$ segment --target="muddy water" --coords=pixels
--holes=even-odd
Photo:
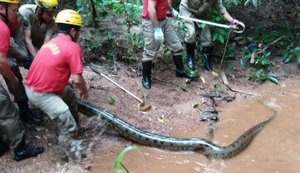
[[[285,84],[281,87],[269,85],[260,92],[261,96],[254,98],[238,102],[234,102],[223,108],[220,114],[220,121],[217,125],[214,134],[213,142],[219,145],[228,145],[241,135],[244,131],[256,124],[269,118],[272,114],[271,110],[259,102],[260,101],[277,111],[277,117],[266,126],[262,132],[258,134],[248,148],[233,158],[226,160],[209,160],[202,155],[192,152],[174,152],[147,147],[140,147],[144,154],[144,156],[139,152],[133,151],[127,152],[124,163],[131,173],[226,173],[298,173],[300,169],[300,91],[298,83],[290,81],[290,84]],[[114,146],[107,150],[107,153],[100,153],[94,160],[91,172],[110,173],[115,158],[122,149],[121,143],[120,146]],[[177,132],[176,136],[181,137],[203,137],[203,133],[196,130],[189,126],[186,130]]]

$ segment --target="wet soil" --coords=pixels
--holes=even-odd
[[[131,64],[115,61],[113,65],[104,63],[98,64],[100,71],[137,96],[144,100],[145,104],[153,106],[151,110],[144,112],[139,109],[138,101],[99,75],[93,72],[86,64],[84,74],[84,76],[88,84],[90,97],[88,101],[103,108],[129,123],[143,130],[163,135],[178,137],[194,137],[194,130],[197,129],[197,137],[212,139],[208,132],[209,123],[201,121],[202,113],[207,112],[217,112],[221,120],[224,109],[232,102],[237,103],[242,101],[251,99],[256,96],[233,92],[224,85],[219,73],[217,66],[215,62],[215,70],[219,76],[215,76],[211,73],[199,68],[200,75],[204,80],[199,79],[188,83],[185,79],[175,77],[174,65],[170,57],[157,59],[153,69],[153,82],[151,90],[144,90],[141,84],[141,73],[138,64]],[[66,163],[60,160],[57,143],[58,128],[51,121],[46,118],[46,122],[39,126],[30,124],[26,124],[26,129],[27,141],[30,145],[37,146],[42,146],[47,149],[43,154],[37,157],[18,162],[12,161],[10,152],[5,153],[0,159],[0,172],[7,173],[31,172],[48,173],[61,173],[110,172],[113,165],[113,160],[120,151],[126,146],[135,144],[121,137],[112,130],[105,127],[105,122],[99,122],[97,118],[81,115],[80,117],[82,130],[81,137],[94,142],[87,159],[82,163]],[[227,61],[225,72],[229,81],[229,85],[233,88],[254,94],[258,94],[273,87],[280,88],[293,83],[300,83],[299,74],[299,66],[294,62],[286,64],[281,63],[280,58],[272,66],[272,72],[277,75],[280,82],[278,86],[269,82],[263,82],[257,81],[253,82],[246,80],[251,67],[246,69],[241,69],[239,64],[240,56]],[[126,51],[126,46],[121,44],[117,46],[105,43],[101,49],[94,52],[85,59],[89,61],[97,60],[97,62],[102,62],[102,55],[112,50],[118,55],[117,59],[122,56],[122,51]],[[240,16],[241,20],[249,22],[246,26],[250,26],[251,31],[257,23],[257,11],[263,13],[267,10],[253,10],[253,14],[251,19],[248,18],[249,14],[247,10],[242,13],[238,13],[234,16]],[[119,18],[115,21],[115,25],[111,25],[112,20],[103,20],[101,34],[103,34],[103,30],[113,30],[115,33],[124,31],[118,26],[125,23]],[[166,152],[158,152],[161,158],[165,156],[168,160],[177,160],[173,157],[168,157]],[[190,156],[196,158],[200,157],[204,164],[208,163],[203,156]],[[274,20],[278,18],[273,16],[274,22],[268,25],[272,28],[275,21],[287,21],[285,20]],[[184,170],[176,169],[173,172],[189,172],[188,168]],[[161,161],[155,161],[150,162],[160,167]],[[238,131],[230,131],[238,136],[242,132]],[[24,77],[27,71],[21,68]],[[132,158],[129,162],[135,163],[134,157],[129,157]],[[235,110],[234,106],[230,106],[229,110]],[[271,18],[265,14],[264,18]],[[265,23],[265,19],[258,22]],[[96,39],[100,33],[95,34]],[[244,109],[240,108],[236,110],[242,111]],[[245,164],[240,162],[236,162],[236,164]],[[299,45],[299,40],[294,43]],[[151,153],[156,153],[151,148]],[[150,150],[145,148],[146,153]],[[81,45],[86,45],[83,41]],[[4,83],[1,77],[1,83]],[[263,17],[260,13],[259,17]],[[86,28],[85,32],[89,32]]]
[[[230,91],[223,83],[220,77],[212,75],[209,71],[200,70],[201,75],[205,80],[205,84],[201,79],[187,83],[186,79],[175,77],[174,66],[171,60],[165,60],[168,66],[162,63],[156,63],[153,70],[153,84],[151,90],[145,90],[141,85],[141,78],[135,70],[126,64],[120,63],[115,64],[118,68],[114,71],[109,65],[99,65],[99,70],[116,82],[142,99],[146,105],[151,105],[152,109],[146,112],[140,111],[138,101],[99,75],[95,73],[87,66],[85,67],[84,76],[88,83],[90,97],[88,101],[103,108],[129,123],[143,130],[167,136],[182,137],[193,137],[185,135],[189,134],[191,128],[197,128],[199,137],[208,139],[211,137],[207,133],[208,123],[201,121],[201,113],[212,109],[222,115],[222,109],[230,102],[234,100],[245,100],[253,97],[253,96]],[[88,130],[82,132],[82,137],[94,142],[92,150],[87,160],[81,164],[75,163],[65,163],[61,161],[58,153],[57,138],[58,128],[49,120],[40,126],[31,125],[27,125],[27,139],[28,143],[35,146],[40,145],[46,148],[46,152],[37,157],[18,162],[13,161],[9,152],[0,158],[0,166],[1,172],[101,172],[98,167],[94,168],[95,160],[100,157],[102,153],[106,153],[117,154],[112,152],[111,146],[115,146],[121,151],[123,147],[135,144],[119,136],[113,130],[105,128],[104,122],[99,122],[92,118],[81,115],[81,127]],[[251,82],[246,79],[247,71],[240,69],[236,66],[235,71],[225,70],[230,86],[251,93],[256,94],[275,84],[268,82],[263,83]],[[281,82],[277,87],[279,87],[284,84],[287,78],[293,79],[299,75],[298,66],[293,63],[288,64],[279,64],[274,68]],[[105,167],[112,167],[113,163],[106,163]],[[230,63],[233,64],[238,62],[236,60]],[[22,69],[25,76],[26,71]]]

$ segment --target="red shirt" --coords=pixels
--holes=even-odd
[[[149,19],[148,5],[148,1],[156,1],[156,5],[155,10],[156,8],[157,18],[158,20],[162,20],[166,18],[167,10],[168,12],[169,8],[168,1],[166,0],[144,0],[143,5],[142,17],[148,19]]]
[[[0,18],[0,52],[5,53],[7,53],[9,48],[10,42],[10,32],[8,27]]]
[[[39,92],[56,93],[62,93],[68,82],[71,74],[80,74],[83,72],[82,59],[82,54],[80,46],[76,43],[68,39],[65,35],[60,34],[44,44],[38,52],[32,63],[25,80],[25,84],[29,87],[35,91]]]

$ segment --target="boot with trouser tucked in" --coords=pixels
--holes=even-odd
[[[196,69],[195,64],[195,51],[196,43],[190,43],[186,42],[186,49],[187,57],[186,62],[187,60],[187,65],[191,70],[195,70]]]
[[[41,117],[39,117],[30,110],[29,107],[27,100],[23,100],[25,101],[18,101],[17,104],[19,108],[20,112],[20,117],[23,123],[24,122],[32,122],[30,123],[38,124],[42,123],[42,121]]]
[[[143,75],[142,82],[144,88],[146,89],[150,89],[151,87],[151,75],[152,61],[146,61],[142,62],[143,69],[142,70]]]
[[[177,77],[181,77],[185,78],[192,79],[195,77],[185,71],[183,64],[182,56],[180,55],[173,55],[173,60],[176,67],[176,75]]]

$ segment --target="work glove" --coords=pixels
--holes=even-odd
[[[179,16],[179,12],[173,8],[172,8],[171,12],[172,16],[177,18]]]
[[[25,69],[29,69],[33,60],[31,56],[26,56],[28,57],[25,57],[23,61],[24,67]]]
[[[159,27],[154,27],[154,40],[159,43],[160,43],[160,44],[164,42],[164,34],[161,28],[162,27],[157,26]]]

